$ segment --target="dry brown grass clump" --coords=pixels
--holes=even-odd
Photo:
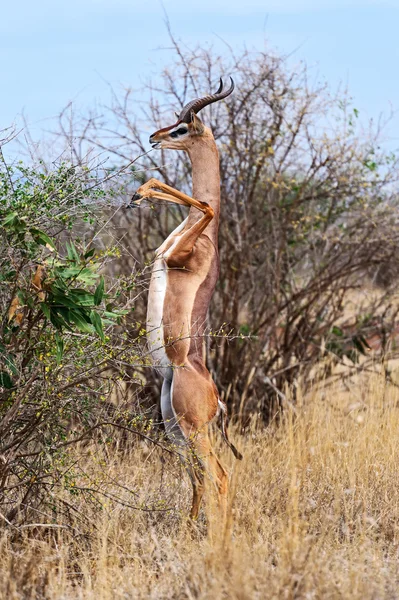
[[[71,599],[220,599],[341,598],[362,599],[399,598],[398,552],[399,548],[399,391],[385,386],[381,377],[375,376],[349,393],[337,388],[326,393],[316,392],[298,407],[297,416],[287,415],[282,423],[259,432],[253,427],[252,432],[237,441],[246,456],[240,464],[227,453],[224,458],[230,469],[234,494],[231,534],[225,544],[221,543],[217,523],[203,516],[194,531],[188,528],[185,515],[188,509],[190,484],[174,460],[162,462],[144,446],[131,450],[130,456],[110,455],[105,462],[95,453],[89,458],[93,478],[103,477],[105,472],[137,491],[134,502],[138,507],[151,496],[173,510],[150,512],[130,509],[105,498],[100,517],[83,501],[74,531],[59,524],[53,528],[37,527],[4,534],[1,541],[0,562],[0,596],[9,600],[26,598]],[[126,491],[126,503],[133,503],[131,492]]]

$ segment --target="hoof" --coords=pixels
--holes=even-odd
[[[140,194],[136,193],[134,193],[129,204],[125,207],[128,208],[139,208],[139,206],[138,202],[140,202],[143,198],[144,197]]]

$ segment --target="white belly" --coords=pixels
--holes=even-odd
[[[163,249],[167,244],[171,237],[176,236],[185,226],[187,219],[185,219],[170,235],[157,251],[152,271],[151,280],[149,289],[147,315],[147,337],[152,359],[154,366],[166,367],[171,364],[166,354],[164,344],[163,311],[166,292],[167,280],[167,266],[163,256]]]
[[[163,308],[166,289],[167,278],[166,271],[167,267],[165,261],[162,257],[158,257],[155,261],[153,268],[149,290],[147,317],[147,338],[149,343],[149,347],[154,365],[165,366],[170,364],[165,352],[164,343],[163,318]]]

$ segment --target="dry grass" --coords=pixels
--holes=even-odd
[[[295,419],[288,415],[283,423],[261,432],[254,430],[243,439],[233,436],[246,455],[240,464],[227,453],[223,456],[231,471],[234,500],[232,531],[224,545],[219,538],[217,521],[206,526],[204,516],[194,531],[187,527],[185,516],[190,500],[190,487],[179,466],[172,461],[163,462],[145,446],[134,448],[129,456],[111,456],[103,468],[138,492],[136,504],[149,497],[164,498],[175,510],[147,513],[106,502],[100,517],[90,514],[90,505],[82,505],[73,534],[69,529],[30,530],[16,538],[10,533],[3,536],[0,555],[0,597],[9,600],[24,598],[72,599],[221,599],[340,598],[363,599],[399,598],[398,552],[399,548],[399,391],[385,387],[381,377],[375,376],[348,394],[336,389],[324,394],[316,392],[299,407]],[[82,524],[94,518],[94,522],[81,535]]]

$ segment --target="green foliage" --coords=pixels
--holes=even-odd
[[[48,173],[41,164],[38,169],[20,164],[14,169],[3,163],[0,167],[0,454],[5,465],[5,475],[1,476],[2,462],[0,466],[0,504],[5,501],[7,518],[10,522],[20,513],[19,502],[27,494],[26,507],[49,501],[48,490],[75,480],[76,474],[67,450],[75,440],[87,437],[99,426],[104,405],[115,381],[126,376],[127,365],[141,363],[139,348],[123,329],[123,318],[133,309],[121,307],[120,292],[135,285],[132,277],[122,278],[114,285],[112,295],[106,289],[106,280],[101,274],[106,261],[115,252],[110,248],[103,252],[83,242],[70,232],[85,222],[96,223],[94,207],[102,193],[94,186],[90,173],[79,171],[63,163]],[[71,428],[71,418],[79,425]],[[75,495],[78,489],[72,486]]]
[[[108,298],[104,291],[104,279],[99,273],[101,263],[95,258],[95,248],[80,248],[71,240],[65,242],[65,253],[58,252],[56,240],[46,232],[31,224],[44,210],[50,210],[47,228],[51,230],[66,217],[57,210],[81,207],[87,213],[80,196],[83,192],[81,186],[74,190],[70,181],[71,170],[62,165],[55,173],[46,177],[41,173],[20,165],[19,172],[23,177],[14,182],[15,172],[7,167],[0,175],[2,196],[0,200],[0,235],[4,245],[9,251],[3,253],[0,263],[0,280],[4,291],[12,289],[17,302],[12,308],[13,298],[9,298],[8,318],[4,315],[3,319],[2,340],[7,347],[17,335],[20,344],[27,332],[18,322],[18,313],[22,324],[26,312],[37,327],[53,327],[57,332],[57,342],[58,360],[62,355],[62,333],[66,330],[98,335],[105,342],[104,329],[111,320],[118,322],[125,311],[107,312],[107,319],[104,323],[105,306],[101,305]],[[30,283],[35,271],[40,274],[39,281]],[[59,201],[49,204],[49,198],[54,199],[54,190]],[[66,196],[62,185],[66,186],[68,201],[60,201]],[[36,184],[34,180],[39,180],[41,188]],[[19,266],[15,269],[16,260]],[[34,352],[31,361],[35,358]]]

